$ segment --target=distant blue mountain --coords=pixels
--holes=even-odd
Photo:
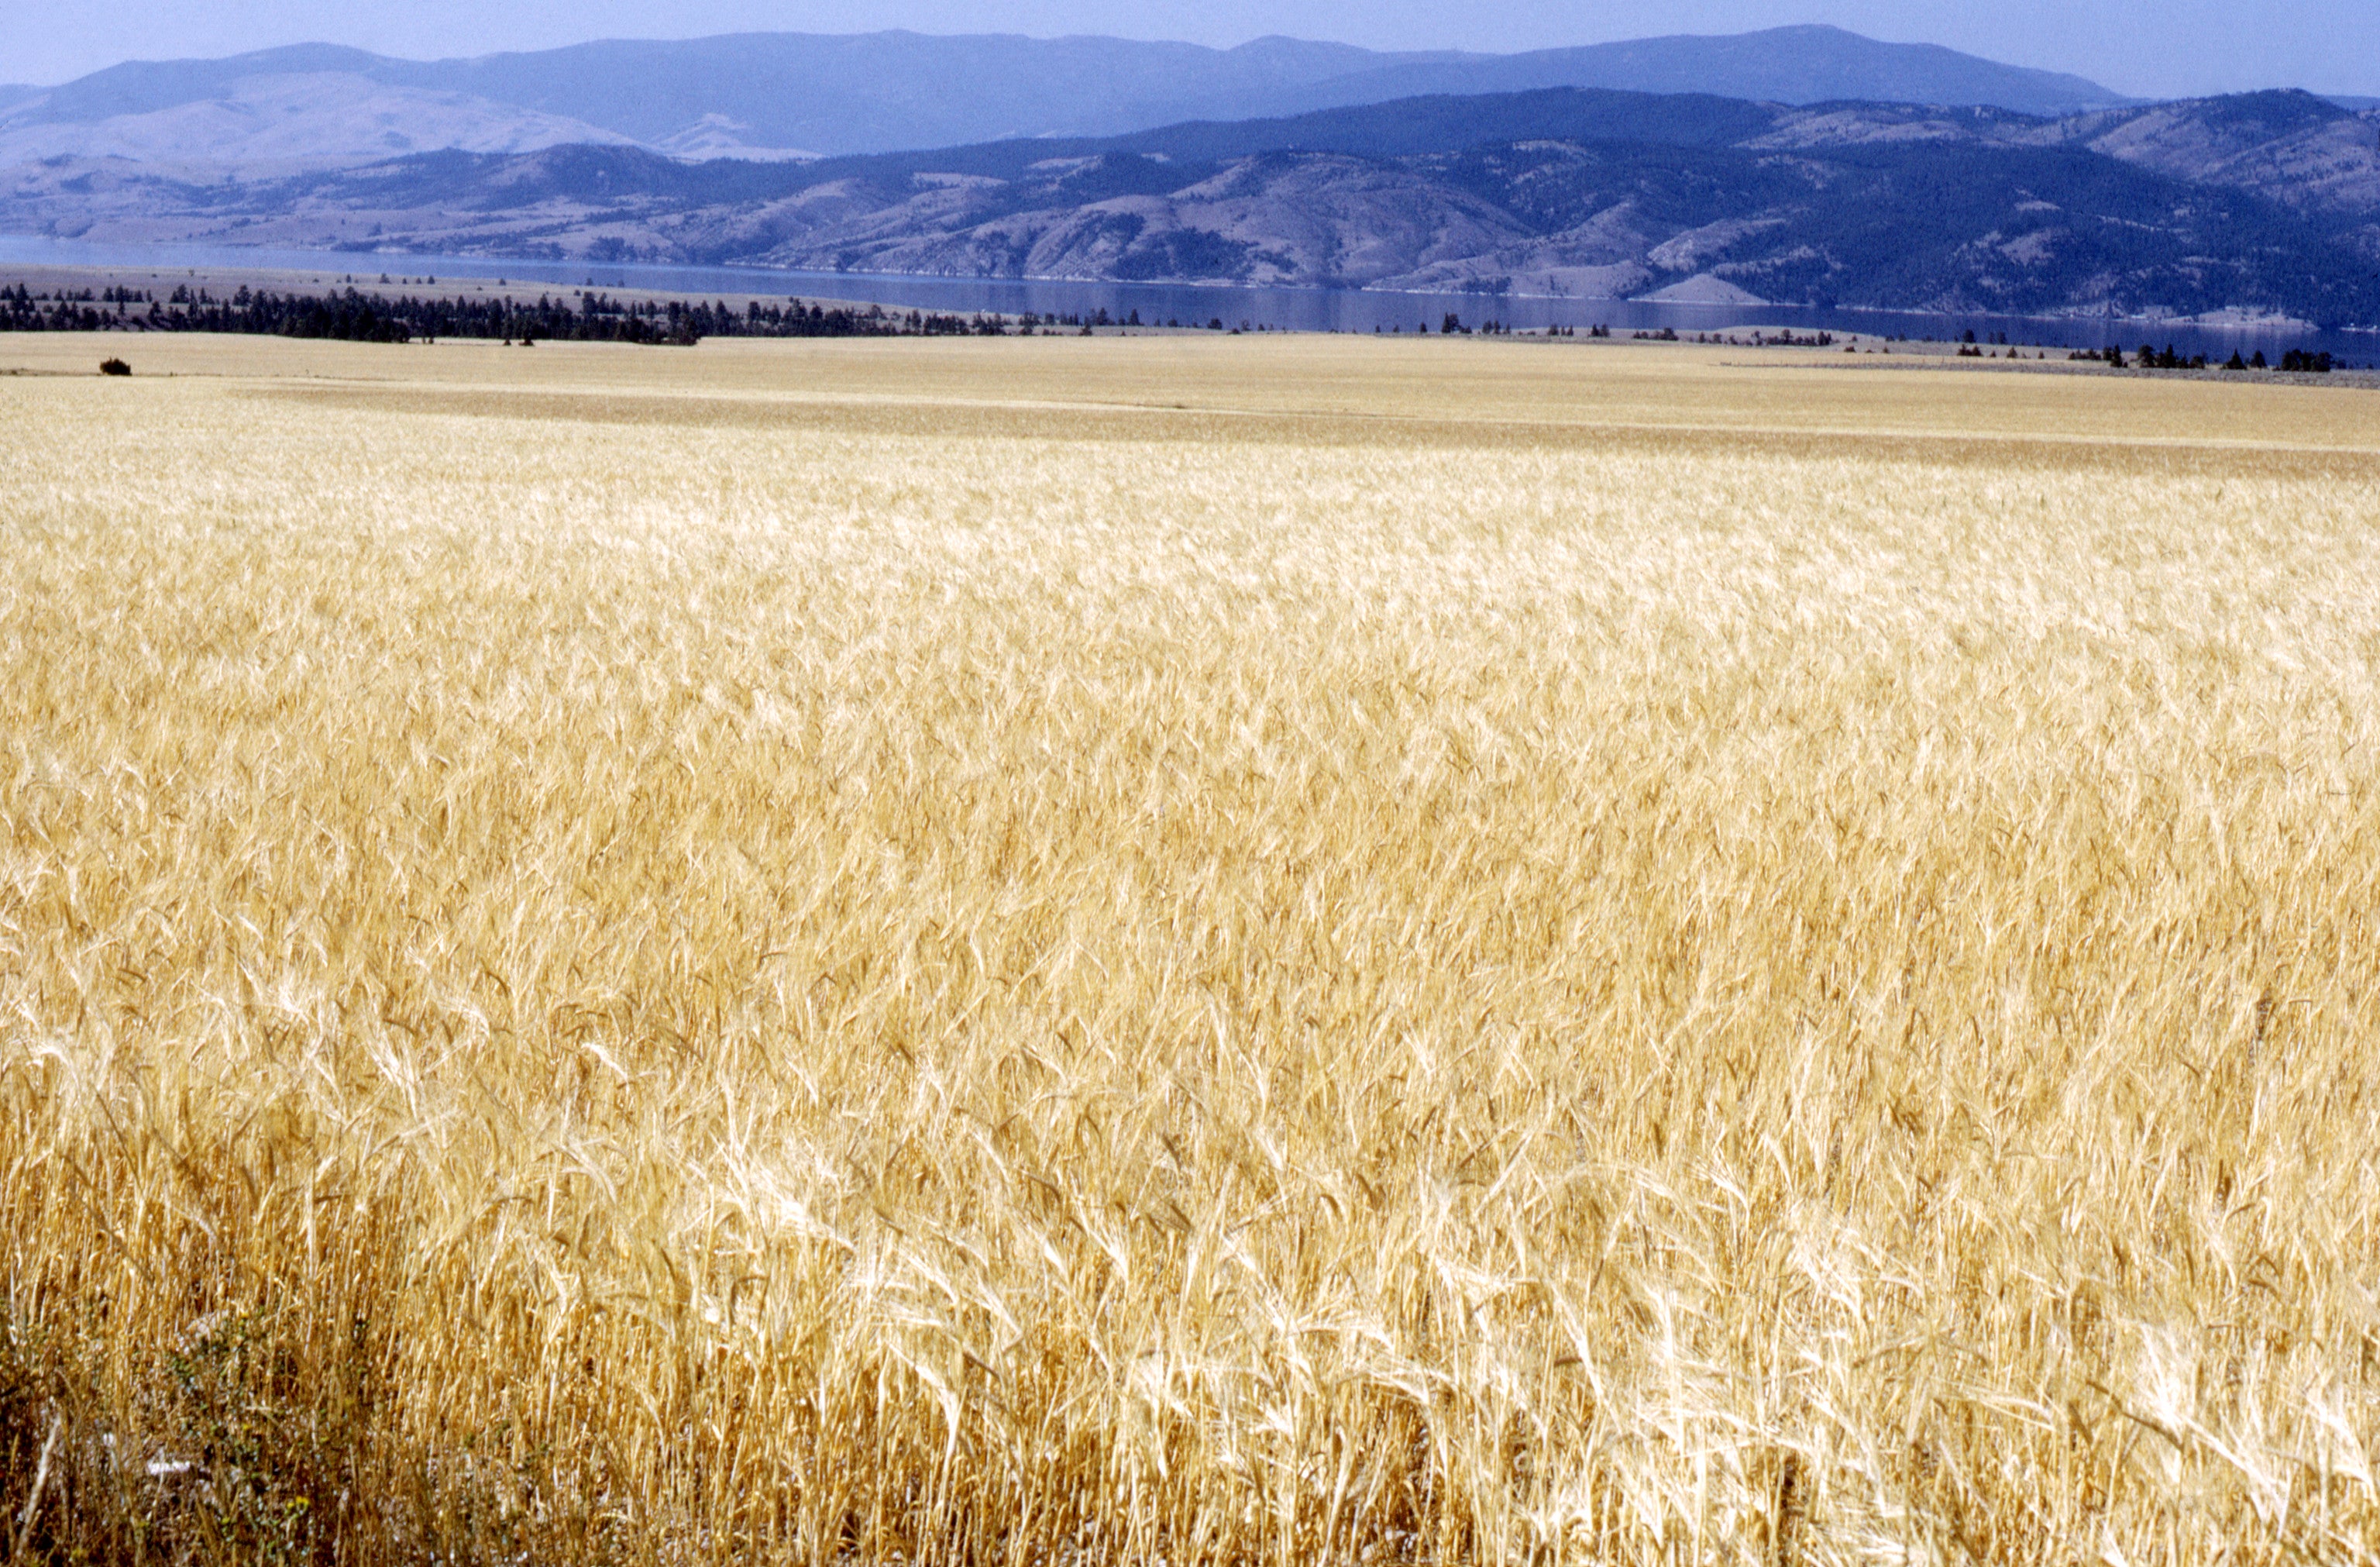
[[[2081,78],[2006,66],[1932,45],[1883,43],[1828,27],[1794,27],[1729,37],[1674,37],[1513,55],[1386,54],[1340,44],[1267,37],[1229,50],[1099,37],[751,34],[674,42],[603,42],[546,51],[430,62],[397,60],[330,44],[302,44],[216,60],[128,63],[12,99],[0,91],[0,134],[45,127],[91,127],[95,137],[108,121],[246,95],[275,79],[331,76],[362,86],[454,93],[589,127],[668,152],[794,149],[824,154],[957,144],[1013,137],[1112,135],[1188,120],[1241,120],[1437,94],[1478,95],[1560,86],[1711,95],[1795,104],[1844,99],[1993,107],[2042,115],[2121,105],[2123,97]],[[43,156],[75,145],[51,133],[39,140]]]
[[[1723,37],[1682,35],[1505,55],[1393,63],[1315,84],[1295,96],[1297,108],[1362,103],[1434,93],[1481,94],[1557,87],[1600,88],[1658,94],[1700,93],[1796,105],[1841,101],[1992,106],[2042,116],[2123,105],[2131,101],[2082,77],[2003,65],[1936,45],[1880,43],[1829,26],[1803,25]],[[1295,112],[1285,93],[1278,112]]]
[[[217,59],[124,63],[52,88],[35,90],[29,107],[8,116],[16,124],[91,124],[120,115],[141,115],[220,97],[236,81],[260,76],[329,73],[368,74],[392,63],[363,50],[311,43]]]

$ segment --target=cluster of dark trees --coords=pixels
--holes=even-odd
[[[0,290],[0,331],[212,332],[396,344],[442,337],[494,339],[527,344],[546,340],[690,345],[705,337],[838,337],[1006,334],[1011,326],[997,316],[921,312],[751,301],[740,311],[722,302],[634,301],[589,291],[560,298],[541,295],[535,302],[499,298],[384,296],[354,289],[317,296],[240,289],[226,298],[179,286],[163,301],[141,290],[111,288],[96,298],[90,290],[37,296],[21,285]]]
[[[1046,335],[1058,327],[1075,329],[1089,335],[1094,328],[1155,327],[1160,324],[1169,329],[1227,331],[1226,322],[1220,317],[1212,317],[1205,323],[1171,317],[1160,323],[1152,318],[1145,323],[1136,307],[1123,316],[1114,316],[1103,306],[1090,311],[1075,313],[1038,313],[1026,310],[1017,320],[1020,334],[1032,335],[1037,330]],[[1244,321],[1231,332],[1281,330]]]
[[[1076,329],[1087,328],[1140,326],[1144,324],[1137,309],[1133,309],[1125,318],[1114,318],[1103,305],[1089,312],[1040,314],[1028,310],[1018,318],[1020,328],[1028,334],[1035,330],[1062,326]],[[1176,328],[1182,325],[1177,319],[1166,323]]]
[[[2131,366],[2146,370],[2205,370],[2210,363],[2204,354],[2183,357],[2169,345],[2162,351],[2145,343],[2129,362],[2122,347],[2112,346],[2097,351],[2084,350],[2069,353],[2070,360],[2103,362],[2119,370]],[[2292,349],[2285,351],[2277,369],[2285,373],[2330,373],[2338,365],[2331,353]],[[2245,360],[2236,348],[2228,361],[2216,368],[2228,371],[2264,370],[2273,369],[2261,348]]]
[[[1510,335],[1516,330],[1510,323],[1488,319],[1475,327],[1464,324],[1456,313],[1449,312],[1444,315],[1439,332],[1444,335],[1463,334]],[[1576,327],[1550,325],[1543,329],[1545,334],[1552,337],[1577,336]],[[1610,328],[1598,324],[1590,327],[1587,335],[1591,338],[1607,338],[1610,336]],[[1402,333],[1402,323],[1382,327],[1377,323],[1373,329],[1375,334]],[[1428,334],[1431,329],[1425,320],[1415,327],[1416,334]],[[1638,338],[1646,335],[1638,332]]]
[[[1488,335],[1510,335],[1513,330],[1511,324],[1491,319],[1484,322],[1475,328],[1464,324],[1456,313],[1449,312],[1444,315],[1440,329],[1442,334],[1471,334],[1475,332]],[[1591,329],[1590,335],[1609,335],[1605,329],[1598,327]],[[1426,322],[1421,330],[1427,331]]]

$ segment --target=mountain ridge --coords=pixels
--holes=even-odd
[[[1794,104],[1852,100],[1992,106],[2035,114],[2056,114],[2136,102],[2082,77],[1991,62],[1934,44],[1885,43],[1823,24],[1800,24],[1734,35],[1676,35],[1451,61],[1398,63],[1323,84],[1336,100],[1312,106],[1331,107],[1440,93],[1472,95],[1567,86],[1669,94],[1696,93]]]
[[[409,62],[336,44],[298,44],[212,60],[129,62],[0,103],[0,163],[94,150],[108,122],[286,91],[255,84],[286,77],[340,79],[332,118],[383,115],[425,152],[436,125],[378,96],[405,92],[462,95],[455,111],[491,140],[504,110],[542,117],[512,136],[525,146],[552,120],[586,124],[611,139],[703,155],[844,154],[1022,137],[1117,135],[1191,119],[1245,120],[1434,94],[1475,95],[1561,86],[1722,95],[1787,103],[1849,98],[1988,103],[2032,114],[2119,106],[2131,101],[2083,79],[2000,64],[1933,45],[1881,43],[1829,27],[1800,26],[1737,35],[1682,35],[1501,55],[1440,52],[1383,53],[1343,44],[1268,36],[1228,49],[1082,35],[1045,40],[1009,34],[939,36],[895,30],[864,34],[746,33],[681,41],[609,41],[464,59]],[[157,150],[154,161],[238,163],[260,161],[231,140]],[[343,131],[325,137],[325,163],[354,162],[370,152]],[[87,127],[88,147],[61,127]]]

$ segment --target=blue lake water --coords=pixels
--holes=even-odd
[[[0,237],[0,265],[269,269],[377,285],[379,276],[502,278],[570,287],[639,288],[691,294],[756,294],[863,301],[930,311],[1088,315],[1102,310],[1120,322],[1136,310],[1144,323],[1365,333],[1439,327],[1450,313],[1472,327],[1490,320],[1519,329],[1608,325],[1616,334],[1669,329],[1686,336],[1761,328],[1875,337],[1952,339],[1973,330],[1981,340],[2085,349],[2119,345],[2130,352],[2144,343],[2221,360],[2233,352],[2325,351],[2358,367],[2380,361],[2380,334],[2278,325],[2199,326],[2129,318],[2042,318],[1880,311],[1784,306],[1698,306],[1590,298],[942,277],[638,263],[602,263],[212,246],[96,244],[30,237]]]

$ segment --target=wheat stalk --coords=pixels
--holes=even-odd
[[[0,1197],[9,1245],[0,1437],[24,1453],[56,1408],[54,1532],[88,1554],[975,1561],[2365,1560],[2375,1550],[2374,892],[2374,472],[2357,402],[1925,375],[1883,378],[1439,345],[1034,343],[636,355],[556,346],[535,360],[203,343],[232,379],[0,383]]]

